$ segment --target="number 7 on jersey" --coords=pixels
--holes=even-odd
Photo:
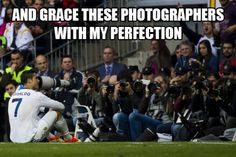
[[[12,100],[12,103],[17,102],[15,109],[14,116],[15,117],[17,117],[17,114],[22,101],[22,98],[16,98]]]

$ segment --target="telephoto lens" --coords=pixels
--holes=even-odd
[[[90,87],[94,87],[96,83],[96,78],[91,76],[89,78],[88,76],[87,83]]]
[[[136,91],[140,91],[144,89],[144,85],[143,85],[142,81],[138,80],[134,82],[133,85],[133,89]]]
[[[152,82],[148,85],[148,87],[149,91],[154,92],[156,90],[161,88],[159,83],[155,81],[154,81]]]
[[[126,80],[120,80],[120,83],[119,81],[120,85],[121,88],[127,88],[125,87],[129,85],[127,83]]]
[[[109,94],[113,94],[114,92],[115,86],[113,85],[108,85],[106,88],[106,92]]]

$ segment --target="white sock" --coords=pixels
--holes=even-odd
[[[62,134],[65,139],[69,140],[73,137],[69,134],[69,130],[66,122],[64,118],[61,116],[60,119],[57,120],[55,124],[55,128]]]
[[[57,118],[57,113],[54,111],[50,111],[46,113],[42,118],[42,119],[39,120],[38,124],[37,131],[34,137],[34,141],[40,141],[47,136],[50,130],[55,122]]]

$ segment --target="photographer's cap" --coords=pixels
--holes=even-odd
[[[144,67],[142,70],[142,74],[145,75],[150,75],[155,73],[153,69],[150,67]]]
[[[139,69],[137,65],[131,66],[133,65],[129,66],[128,67],[128,71],[129,69],[132,73],[136,71],[139,72]]]

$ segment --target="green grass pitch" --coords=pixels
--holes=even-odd
[[[176,143],[160,143],[154,142],[142,143],[120,142],[108,142],[106,143],[75,143],[71,144],[61,143],[34,143],[22,144],[4,143],[0,143],[0,156],[3,157],[59,157],[130,157],[128,156],[137,157],[142,156],[147,157],[151,156],[156,157],[236,157],[236,143],[231,142],[225,143],[221,142],[217,143],[192,143],[188,142]]]

